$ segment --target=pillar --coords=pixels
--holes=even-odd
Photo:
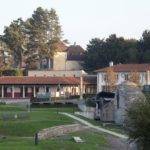
[[[4,98],[4,86],[3,84],[1,88],[2,92],[1,90],[2,93],[1,97]]]
[[[25,86],[23,86],[23,93],[22,97],[25,98]]]
[[[12,98],[14,98],[14,84],[12,87]]]
[[[80,100],[84,99],[83,98],[83,77],[81,75],[80,80]]]
[[[36,96],[36,89],[34,85],[33,90],[33,94],[35,98]]]
[[[147,85],[150,85],[150,71],[147,71]]]

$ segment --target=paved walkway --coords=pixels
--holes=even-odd
[[[92,124],[87,121],[85,121],[85,120],[71,114],[62,112],[59,114],[62,114],[72,118],[80,122],[85,125],[89,126],[89,127],[97,130],[111,135],[118,137],[122,139],[128,139],[128,136],[114,132],[100,127],[98,126],[96,126]]]

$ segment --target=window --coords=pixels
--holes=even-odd
[[[129,78],[128,74],[125,74],[124,77],[125,80],[127,81]]]
[[[105,81],[105,83],[108,79],[108,77],[105,73],[103,76],[103,81]]]

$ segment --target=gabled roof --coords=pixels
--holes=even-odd
[[[57,51],[60,52],[65,52],[66,51],[68,47],[67,46],[64,42],[60,41],[61,42],[57,43],[56,48],[57,46]]]
[[[112,68],[114,72],[130,72],[134,71],[139,72],[145,72],[149,70],[150,70],[150,64],[120,64],[112,66],[111,67],[111,68]],[[107,68],[104,68],[96,70],[96,72],[106,72],[108,68],[110,68],[110,67],[106,67]]]
[[[67,51],[67,60],[71,60],[82,61],[84,57],[84,49],[79,45],[72,45],[68,47],[66,51]]]

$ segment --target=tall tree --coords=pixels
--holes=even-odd
[[[122,37],[117,37],[114,33],[112,36],[111,34],[108,38],[104,39],[100,39],[96,38],[91,40],[87,46],[87,50],[85,53],[85,60],[84,67],[87,71],[91,71],[104,67],[108,66],[109,62],[113,60],[114,64],[125,63],[134,63],[138,62],[138,55],[137,44],[137,40],[132,40],[134,39],[127,40]]]
[[[133,82],[138,85],[140,84],[140,76],[139,72],[135,71],[133,71],[129,73],[129,81]]]
[[[139,62],[142,63],[150,63],[150,30],[145,30],[142,35],[142,37],[139,41],[138,43],[139,55]]]
[[[37,60],[41,62],[41,60],[45,57],[47,57],[52,58],[56,50],[56,46],[57,44],[61,39],[61,33],[62,35],[61,27],[59,24],[59,19],[54,9],[51,9],[49,12],[46,8],[45,10],[40,7],[35,10],[31,18],[28,19],[25,24],[26,28],[26,32],[28,35],[29,40],[28,45],[28,54],[27,52],[28,57],[27,61],[30,66],[31,61],[32,62],[36,62]]]
[[[20,67],[21,69],[22,65],[23,54],[26,49],[25,46],[26,43],[25,42],[26,37],[23,31],[24,30],[23,23],[22,19],[20,18],[18,19],[13,21],[10,25],[11,26],[5,27],[4,34],[1,38],[7,45],[12,52],[13,57],[14,59],[14,63],[15,67]]]

